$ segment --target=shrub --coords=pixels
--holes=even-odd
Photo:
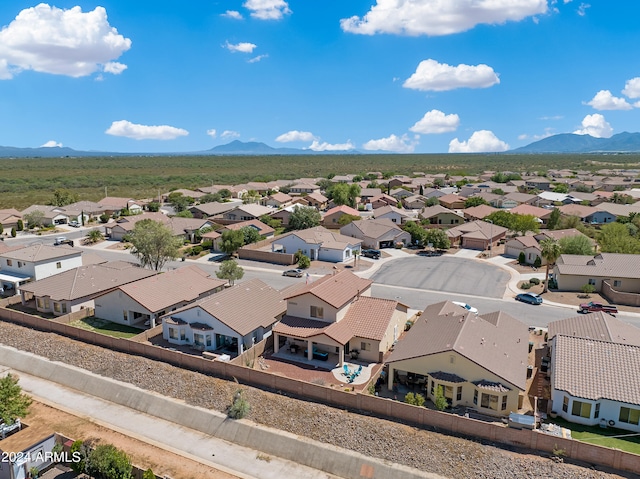
[[[228,411],[228,417],[235,419],[240,419],[246,416],[250,410],[250,405],[247,400],[243,396],[243,390],[238,390],[235,394],[233,402]]]
[[[538,256],[537,255],[533,266],[536,268],[540,268],[541,266],[541,258]]]
[[[192,249],[192,255],[194,255],[195,256],[201,254],[203,250],[202,246],[201,246],[197,245],[199,246],[194,246]]]
[[[311,263],[310,258],[303,254],[299,256],[298,263],[298,267],[302,269],[306,269],[310,267]]]
[[[102,224],[103,223],[107,223],[109,221],[110,217],[107,213],[103,213],[99,218]]]
[[[528,281],[533,285],[539,285],[540,283],[540,279],[533,277],[535,278],[532,278]]]
[[[150,468],[143,472],[142,479],[156,479],[156,477],[152,470]]]
[[[595,292],[595,286],[591,284],[586,284],[582,287],[582,291],[585,295],[589,296],[588,295]]]
[[[14,226],[11,230],[11,235],[14,239],[15,238],[17,234],[16,232],[16,228]]]
[[[526,261],[526,257],[524,252],[520,252],[519,256],[518,257],[518,263],[522,265],[523,263],[524,265]]]
[[[529,282],[525,282],[521,284],[520,288],[526,290],[530,289],[532,286],[533,285]]]
[[[24,224],[23,220],[19,219],[17,222],[17,230],[19,231],[23,231],[24,229]]]

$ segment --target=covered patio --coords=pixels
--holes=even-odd
[[[32,277],[27,275],[23,275],[18,273],[4,271],[0,273],[0,296],[12,296],[18,294],[19,286],[28,282],[31,281]]]

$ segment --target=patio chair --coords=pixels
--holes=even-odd
[[[351,372],[347,364],[343,364],[343,374],[346,376],[350,376]]]
[[[363,367],[361,366],[363,365],[359,365],[359,366],[356,372],[355,373],[356,376],[359,376],[361,372]]]

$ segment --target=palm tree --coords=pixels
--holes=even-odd
[[[104,237],[102,233],[101,233],[99,229],[93,229],[88,232],[86,239],[86,243],[89,244],[94,244],[104,239]]]
[[[548,238],[540,242],[541,249],[541,253],[543,257],[546,261],[546,274],[544,286],[543,293],[548,291],[549,270],[551,264],[555,264],[556,261],[562,252],[561,247],[558,241],[554,239]]]

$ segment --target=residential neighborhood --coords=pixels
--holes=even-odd
[[[534,176],[501,183],[492,182],[495,172],[471,178],[417,176],[354,181],[354,175],[237,185],[221,185],[164,193],[160,200],[107,197],[97,203],[81,202],[60,207],[34,205],[22,211],[5,210],[0,255],[1,317],[63,325],[72,338],[82,338],[82,329],[139,343],[142,356],[158,350],[173,364],[197,360],[198,368],[246,368],[248,384],[265,384],[264,375],[277,376],[280,389],[304,397],[303,383],[326,389],[327,401],[340,405],[350,395],[361,395],[487,424],[493,427],[533,430],[546,434],[554,423],[570,439],[572,424],[639,433],[640,392],[636,391],[637,349],[640,345],[640,195],[632,182],[616,182],[616,204],[611,195],[596,196],[598,184],[606,194],[612,183],[579,175],[593,196],[553,192],[558,178]],[[614,307],[617,313],[587,312],[580,304],[590,300]]]

